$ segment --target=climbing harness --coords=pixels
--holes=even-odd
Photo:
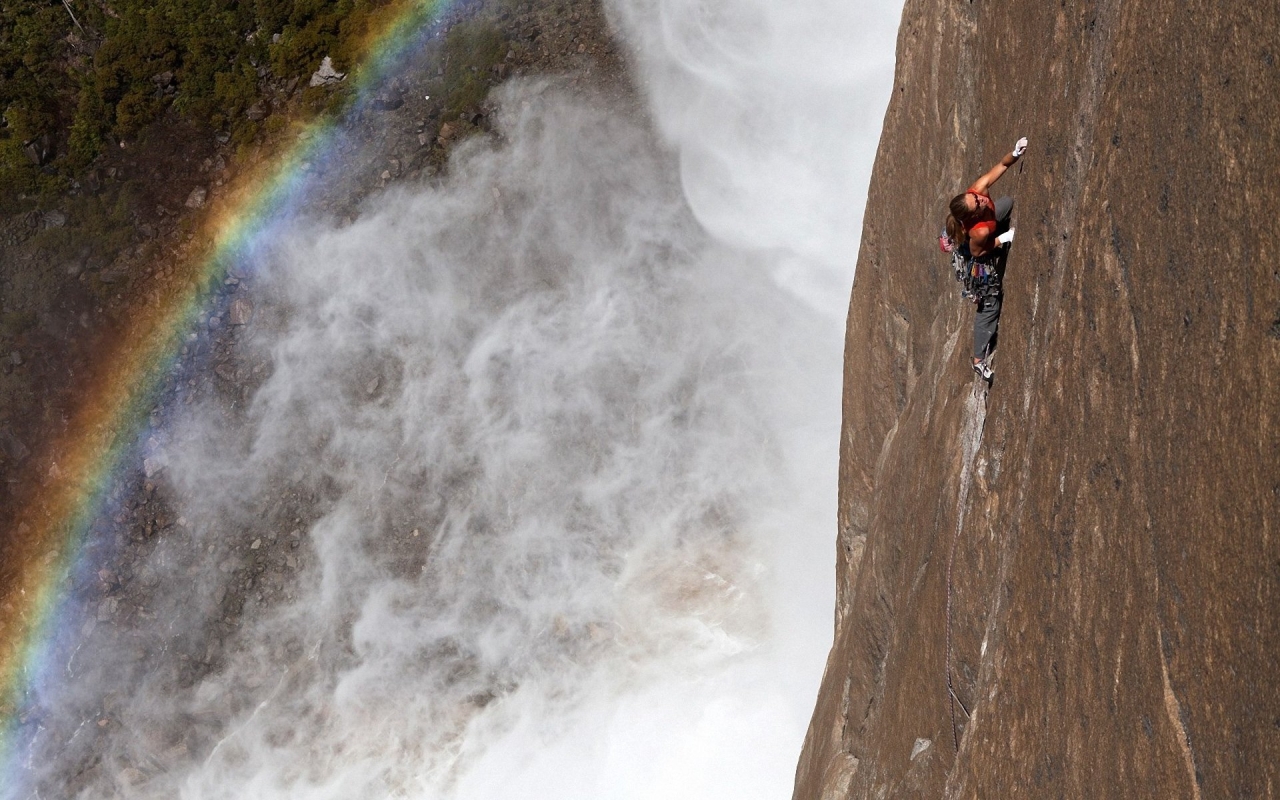
[[[995,263],[1000,251],[996,251],[980,258],[970,257],[967,245],[956,245],[944,231],[939,236],[939,247],[944,252],[950,254],[953,277],[962,285],[961,296],[977,305],[983,298],[1000,295],[1000,273]]]

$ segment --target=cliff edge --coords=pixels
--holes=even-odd
[[[899,35],[897,73],[872,181],[848,322],[841,452],[835,640],[797,773],[797,799],[921,797],[1271,797],[1280,786],[1280,430],[1280,15],[1266,3],[1153,0],[1149,2],[907,0]],[[1024,134],[1032,150],[992,191],[1014,196],[1018,238],[1009,258],[994,384],[989,391],[968,370],[973,317],[934,242],[948,199],[998,160]]]

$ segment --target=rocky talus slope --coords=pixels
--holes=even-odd
[[[1280,541],[1280,15],[1268,3],[1086,0],[985,2],[907,0],[899,36],[897,74],[872,183],[848,321],[839,507],[836,636],[797,776],[795,798],[1271,797],[1280,785]],[[993,192],[1015,195],[1018,239],[1010,257],[994,384],[988,393],[968,370],[972,318],[933,243],[948,199],[1003,155],[1019,135],[1029,136],[1032,150]]]

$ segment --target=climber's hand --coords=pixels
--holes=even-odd
[[[1026,151],[1028,144],[1028,140],[1026,137],[1022,137],[1018,139],[1012,152],[1012,156],[1016,159],[1021,157]]]
[[[1006,232],[996,237],[994,242],[998,245],[1002,245],[1010,243],[1014,240],[1015,229],[1011,229]]]

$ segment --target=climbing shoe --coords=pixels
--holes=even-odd
[[[975,373],[985,380],[989,382],[993,379],[994,372],[990,366],[984,361],[972,362],[972,367]]]

